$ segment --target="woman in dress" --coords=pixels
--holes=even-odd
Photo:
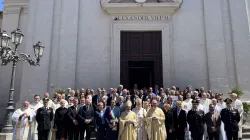
[[[137,140],[147,140],[147,134],[145,128],[144,119],[146,115],[146,111],[143,107],[142,109],[142,100],[139,98],[137,98],[135,102],[136,102],[136,107],[131,111],[135,112],[136,116],[137,114],[138,119],[138,123],[137,136]]]
[[[66,120],[67,122],[65,115],[66,114],[68,110],[65,106],[66,101],[65,100],[61,100],[60,103],[60,107],[56,110],[55,114],[54,123],[53,129],[54,128],[56,132],[56,140],[65,140],[67,137],[67,133],[65,127],[66,129]]]
[[[105,114],[104,108],[104,104],[103,102],[99,102],[98,105],[98,109],[99,110],[95,111],[95,125],[96,139],[99,140],[105,140],[105,123],[104,112]]]

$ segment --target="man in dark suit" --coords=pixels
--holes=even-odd
[[[79,102],[77,98],[75,98],[73,103],[74,105],[68,108],[67,118],[68,120],[68,140],[78,140],[79,136],[79,127],[77,119],[77,115],[80,109],[80,105],[77,103]]]
[[[205,118],[204,119],[207,127],[208,137],[209,135],[209,140],[219,140],[220,130],[221,123],[220,114],[219,114],[215,112],[214,111],[215,108],[213,104],[210,104],[209,107],[209,112],[205,114]]]
[[[227,139],[230,140],[238,140],[238,134],[239,128],[238,124],[240,120],[240,115],[237,109],[233,108],[232,104],[232,100],[228,98],[223,101],[226,102],[227,108],[222,109],[221,114],[221,119],[224,124],[224,128],[226,132]]]
[[[119,95],[117,94],[115,89],[112,89],[111,94],[107,101],[107,106],[111,106],[111,101],[114,100],[115,100],[117,104]]]
[[[192,99],[193,109],[189,111],[188,112],[187,117],[187,121],[189,125],[189,129],[191,132],[191,136],[193,140],[202,140],[202,139],[204,132],[204,125],[205,121],[204,120],[204,115],[205,117],[204,111],[200,110],[199,108],[198,110],[198,106],[199,102],[198,101],[194,99],[193,101]]]
[[[181,101],[177,101],[176,104],[177,105],[175,109],[173,109],[174,126],[175,130],[175,135],[177,140],[184,140],[185,135],[185,131],[187,127],[186,114],[186,112],[182,109],[181,108],[182,103]]]
[[[38,124],[38,129],[37,127],[38,133],[38,140],[48,140],[49,133],[51,128],[51,123],[53,119],[54,113],[53,114],[53,110],[50,106],[49,108],[48,105],[49,99],[48,98],[44,98],[43,101],[44,106],[38,109],[36,115],[36,120]]]
[[[136,103],[135,102],[138,97],[139,99],[138,92],[139,91],[134,90],[130,93],[132,93],[130,97],[130,99],[132,103],[132,109],[136,107]]]
[[[92,101],[92,105],[93,105],[95,112],[98,108],[97,106],[98,102],[102,101],[102,94],[101,96],[102,91],[99,87],[97,90],[97,94],[93,96]]]
[[[85,104],[86,102],[86,105],[81,107],[78,114],[78,118],[80,133],[80,140],[84,140],[84,134],[86,130],[86,140],[90,140],[92,130],[91,132],[91,130],[94,118],[94,110],[92,106],[90,104],[90,99],[86,99]]]

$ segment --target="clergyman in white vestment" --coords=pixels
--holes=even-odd
[[[231,98],[233,102],[232,101],[233,108],[237,109],[240,115],[240,122],[238,124],[239,127],[238,136],[239,139],[242,139],[242,131],[243,119],[243,115],[244,109],[243,111],[243,106],[242,102],[238,99],[237,98],[237,94],[236,93],[232,93],[231,96]]]
[[[226,104],[227,103],[223,102],[223,98],[220,94],[217,99],[217,103],[215,107],[215,112],[219,113],[220,114],[222,109],[226,108]],[[226,133],[224,128],[224,124],[221,120],[220,136],[220,140],[227,140]]]
[[[138,123],[137,136],[137,140],[146,140],[147,138],[147,133],[145,129],[145,124],[144,120],[145,122],[144,118],[146,117],[146,111],[143,107],[142,109],[142,100],[138,98],[136,100],[136,108],[135,108],[131,111],[135,112],[138,118]]]
[[[35,95],[34,97],[34,101],[35,102],[31,103],[30,108],[33,109],[34,112],[36,113],[39,108],[43,107],[43,105],[40,101],[40,96],[39,95]],[[32,130],[31,128],[32,133],[31,131],[32,135],[32,140],[38,140],[38,136],[37,125],[38,127],[36,120],[33,120],[32,125]]]
[[[13,140],[32,140],[31,131],[31,124],[34,119],[35,115],[34,111],[30,107],[29,108],[30,104],[28,101],[24,101],[23,106],[22,108],[18,109],[14,112],[12,116],[12,120],[16,122],[16,123],[13,134]]]

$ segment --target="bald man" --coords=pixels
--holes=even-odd
[[[13,133],[13,140],[30,140],[32,139],[31,130],[31,122],[34,120],[35,114],[34,110],[29,107],[30,105],[31,104],[27,101],[24,101],[22,108],[18,109],[13,113],[12,118],[13,121],[16,122],[16,126]]]
[[[152,101],[152,106],[147,113],[146,118],[146,122],[147,130],[151,130],[152,131],[147,131],[148,133],[148,139],[151,140],[165,140],[166,135],[165,124],[165,116],[163,111],[158,106],[157,108],[158,103],[154,98]]]

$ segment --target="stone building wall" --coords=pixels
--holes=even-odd
[[[18,27],[24,32],[25,36],[24,42],[20,47],[20,52],[28,53],[33,55],[32,45],[39,40],[43,43],[46,48],[42,59],[40,67],[32,67],[20,62],[17,67],[15,101],[19,107],[21,102],[27,99],[32,99],[34,94],[42,94],[47,91],[53,92],[50,85],[60,88],[65,88],[70,87],[74,88],[89,87],[95,89],[99,87],[109,88],[118,86],[120,83],[112,80],[116,68],[112,64],[114,55],[119,59],[119,54],[113,52],[112,48],[114,39],[114,25],[119,24],[119,21],[114,21],[112,17],[103,11],[98,0],[24,0],[6,0],[3,15],[3,20],[2,27],[9,33],[13,30]],[[163,55],[170,59],[165,60],[170,66],[164,66],[165,71],[170,73],[169,79],[164,78],[165,87],[176,85],[183,88],[187,85],[191,85],[198,88],[203,86],[207,89],[211,89],[215,92],[221,91],[226,93],[233,87],[237,87],[243,90],[246,94],[246,99],[250,99],[250,65],[249,61],[250,59],[248,11],[249,7],[245,1],[227,0],[185,0],[179,10],[174,13],[170,20],[166,21],[140,21],[140,23],[154,26],[163,23],[169,28],[166,30],[167,36],[162,40],[167,40],[167,46],[170,48]],[[7,102],[11,70],[11,65],[0,68],[0,109],[3,110]],[[137,21],[125,21],[123,25],[138,25]],[[3,120],[3,115],[0,115],[0,120]]]

